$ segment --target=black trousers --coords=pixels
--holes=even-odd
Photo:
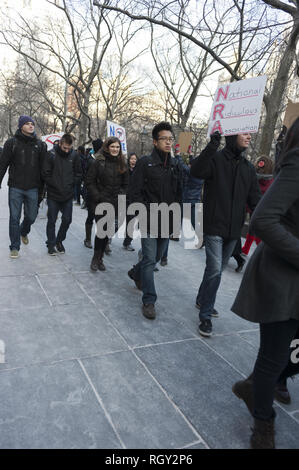
[[[281,382],[287,378],[299,373],[299,363],[292,362],[291,355],[295,350],[290,348],[292,340],[299,338],[299,320],[289,319],[291,320],[264,324],[260,324],[260,347],[254,369],[253,378],[254,412],[254,417],[260,420],[269,420],[274,416],[273,403],[276,382]]]
[[[97,233],[95,237],[94,247],[94,251],[100,251],[104,252],[104,251],[109,240],[108,236],[107,235],[103,236]],[[116,218],[115,220],[110,222],[112,225],[114,234],[117,232],[118,228],[118,221]],[[95,215],[95,219],[96,223],[106,215],[105,213],[102,215]],[[103,227],[104,230],[107,230],[107,222]]]

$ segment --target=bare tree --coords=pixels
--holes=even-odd
[[[136,21],[146,21],[169,30],[195,44],[205,51],[228,72],[232,80],[238,80],[254,73],[263,73],[267,60],[270,56],[273,44],[281,43],[283,36],[287,38],[276,80],[271,91],[265,95],[265,102],[267,113],[267,117],[264,128],[261,150],[268,154],[270,150],[277,117],[278,105],[282,100],[288,82],[289,72],[294,61],[299,28],[298,23],[298,0],[293,0],[287,3],[279,0],[260,0],[256,1],[248,0],[223,2],[211,0],[207,2],[211,8],[219,11],[228,4],[234,6],[235,12],[226,24],[224,34],[232,36],[231,47],[219,54],[200,37],[200,33],[209,30],[210,24],[204,24],[205,18],[201,15],[192,14],[192,2],[188,0],[183,0],[163,2],[159,0],[130,1],[119,2],[114,6],[111,2],[105,5],[99,1],[94,1],[94,5],[112,11],[116,11],[123,14]],[[277,11],[289,14],[290,18],[285,15],[275,15],[269,12],[269,5]],[[188,15],[181,21],[181,11],[188,11]],[[235,57],[231,58],[232,50]]]
[[[276,78],[275,78],[271,92],[266,95],[264,100],[267,112],[263,127],[260,150],[260,154],[269,154],[273,140],[275,128],[281,103],[283,99],[289,81],[290,73],[294,64],[296,56],[296,48],[299,36],[299,0],[292,0],[293,6],[279,0],[263,0],[264,3],[277,10],[279,10],[289,14],[292,19],[292,27],[290,32],[283,41],[282,49],[280,55],[280,62]]]
[[[4,43],[8,45],[15,51],[25,57],[30,63],[34,63],[54,74],[66,84],[65,95],[70,91],[74,94],[79,111],[79,116],[77,120],[79,125],[79,142],[84,143],[90,138],[90,125],[89,106],[93,84],[98,74],[105,54],[112,37],[112,27],[103,9],[94,9],[91,1],[78,2],[74,0],[47,0],[50,6],[57,9],[57,19],[51,25],[48,21],[45,28],[39,27],[39,34],[36,33],[37,29],[34,23],[20,16],[15,19],[10,19],[9,25],[1,31]],[[55,28],[58,23],[65,29],[63,34]],[[67,100],[65,100],[65,108],[62,115],[67,117]]]
[[[113,54],[108,54],[98,75],[98,83],[101,95],[106,107],[105,119],[111,120],[126,121],[134,120],[139,111],[137,106],[134,110],[134,105],[138,96],[143,93],[141,76],[136,76],[133,65],[137,57],[140,61],[147,48],[140,49],[137,45],[138,37],[138,33],[142,32],[142,27],[132,29],[133,21],[125,22],[122,19],[114,30],[114,37],[116,48]],[[134,53],[129,55],[127,53],[134,40]]]

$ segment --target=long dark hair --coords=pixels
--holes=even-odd
[[[287,153],[288,152],[294,148],[299,147],[299,116],[294,122],[287,132],[286,135],[284,142],[283,148],[277,164],[277,169],[279,169]]]
[[[118,143],[120,147],[119,155],[115,158],[117,158],[118,166],[118,170],[120,173],[124,173],[127,171],[127,167],[122,151],[121,143],[119,139],[116,137],[109,137],[104,141],[103,145],[102,150],[103,155],[107,157],[110,156],[109,147],[110,145],[114,143]]]

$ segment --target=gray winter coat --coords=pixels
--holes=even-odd
[[[263,197],[256,208],[251,219],[250,230],[262,239],[248,263],[238,294],[231,310],[241,317],[256,323],[265,323],[285,321],[291,319],[299,320],[299,147],[287,153],[284,159],[278,176]]]

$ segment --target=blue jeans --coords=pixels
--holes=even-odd
[[[156,263],[160,260],[162,255],[169,240],[168,238],[150,238],[149,236],[146,238],[141,238],[142,252],[143,257],[141,261],[135,266],[134,275],[137,280],[141,280],[143,295],[142,300],[144,304],[155,304],[157,297],[154,280],[154,270]]]
[[[235,246],[237,240],[226,240],[219,236],[209,235],[204,235],[206,255],[206,266],[203,278],[197,295],[196,302],[201,306],[199,315],[200,321],[210,319],[211,315],[213,311],[217,292],[220,284],[222,271],[226,266]]]
[[[49,248],[54,247],[56,243],[61,242],[65,240],[67,231],[72,221],[73,200],[69,199],[68,201],[60,202],[49,199],[47,200],[48,208],[48,219],[46,231],[47,235],[47,245]],[[57,238],[55,234],[55,226],[57,217],[60,210],[62,214],[61,223],[57,236]]]
[[[36,188],[26,190],[22,190],[17,188],[9,187],[9,208],[10,212],[9,225],[9,234],[11,243],[10,250],[20,250],[20,236],[26,236],[30,231],[31,225],[35,222],[38,211],[38,189]],[[24,220],[20,226],[20,222],[23,203],[24,205]]]

